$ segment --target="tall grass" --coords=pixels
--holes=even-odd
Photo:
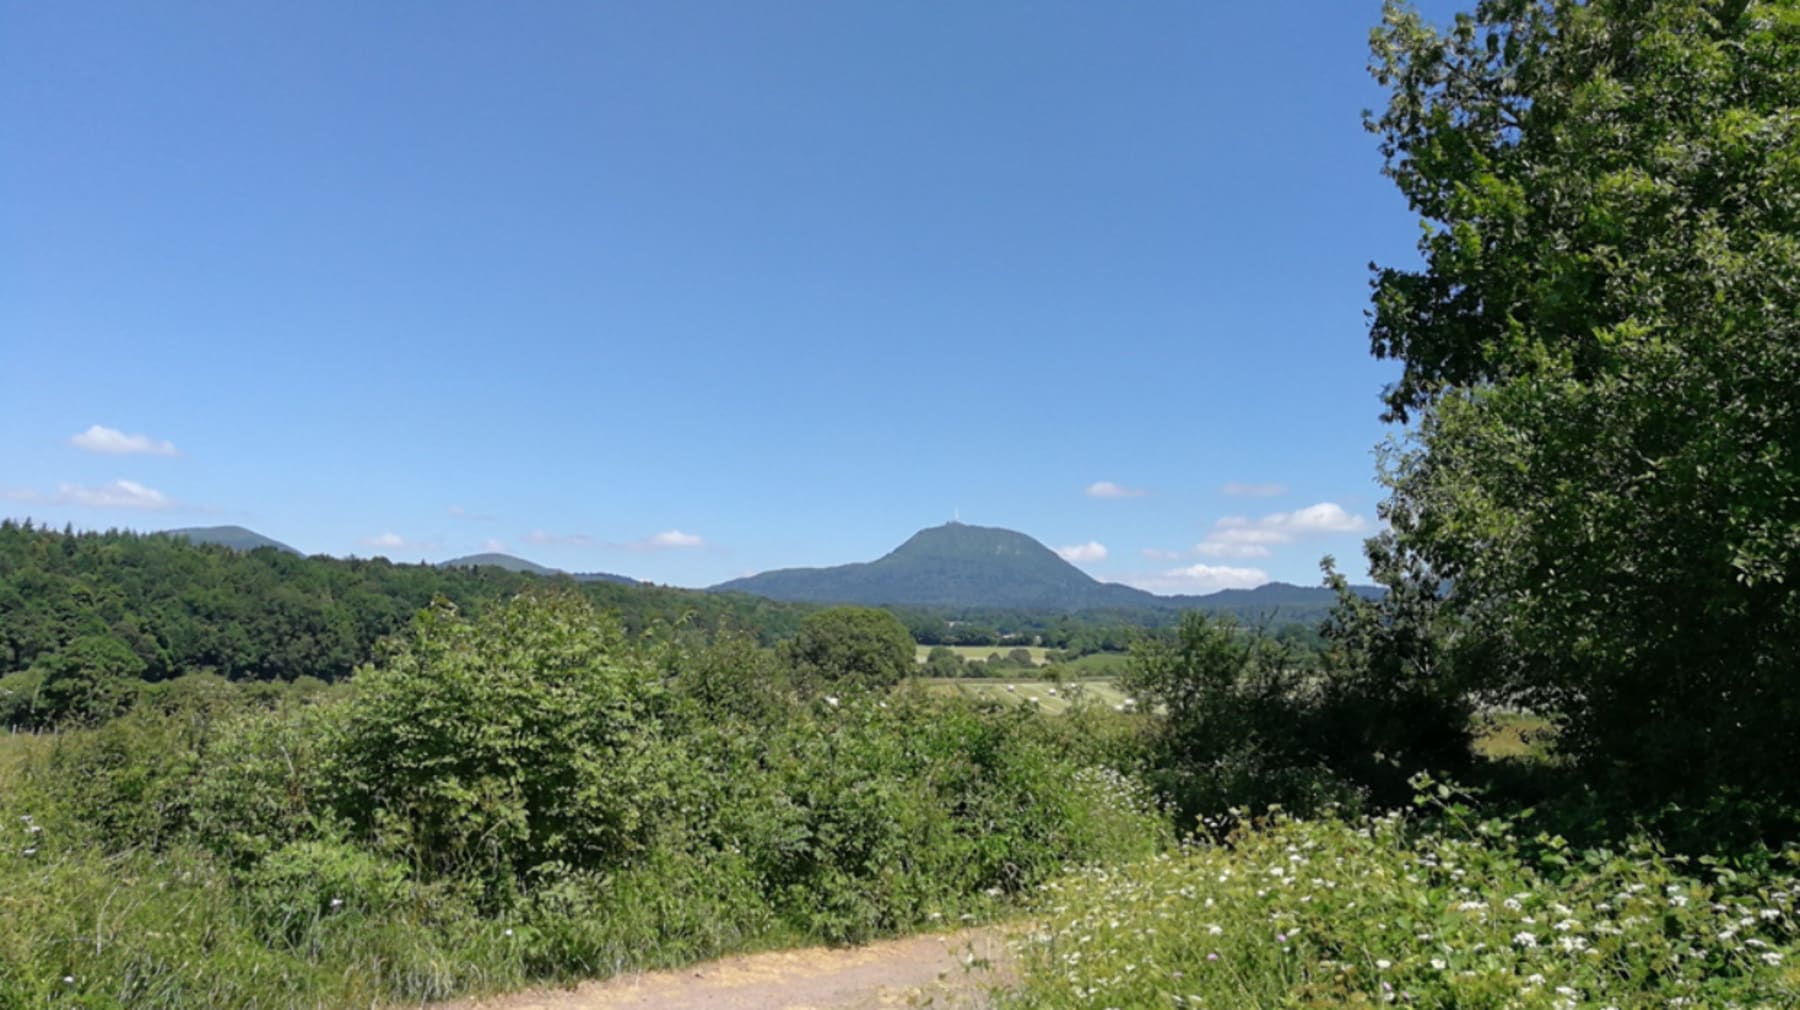
[[[1094,869],[1042,887],[1040,928],[1026,944],[1024,983],[1005,1005],[1023,1010],[1126,1008],[1429,1007],[1465,1010],[1664,1010],[1674,1007],[1776,1010],[1800,1005],[1800,882],[1792,866],[1755,872],[1665,856],[1647,841],[1576,853],[1557,837],[1523,835],[1513,821],[1479,820],[1452,803],[1451,816],[1291,819],[1278,814],[1223,838],[1135,864]]]

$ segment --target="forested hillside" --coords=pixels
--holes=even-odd
[[[769,641],[791,634],[808,607],[748,597],[533,576],[492,567],[439,567],[374,560],[305,557],[271,548],[242,551],[168,535],[55,531],[9,521],[0,524],[0,715],[16,697],[43,691],[84,709],[114,681],[157,681],[203,670],[234,680],[340,679],[372,657],[377,640],[403,627],[418,611],[440,597],[465,610],[479,611],[532,586],[564,584],[617,616],[633,632],[659,621],[750,629]]]

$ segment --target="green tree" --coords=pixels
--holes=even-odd
[[[939,645],[932,647],[926,658],[922,671],[925,676],[949,678],[962,676],[965,672],[963,658],[951,648]]]
[[[862,607],[836,607],[815,612],[802,621],[797,637],[789,644],[787,655],[798,684],[822,686],[849,685],[878,689],[894,686],[914,672],[916,644],[899,620],[887,610]]]
[[[1374,279],[1373,351],[1404,366],[1385,396],[1390,418],[1415,422],[1385,460],[1391,547],[1425,579],[1442,581],[1461,630],[1489,649],[1492,696],[1522,700],[1564,720],[1563,745],[1636,802],[1732,793],[1800,800],[1800,597],[1800,82],[1800,9],[1790,2],[1731,0],[1485,0],[1442,32],[1392,1],[1373,37],[1373,74],[1392,94],[1369,128],[1380,135],[1388,173],[1424,221],[1421,270],[1379,269]]]
[[[1269,802],[1304,811],[1347,794],[1327,767],[1317,730],[1317,712],[1293,655],[1253,629],[1246,629],[1232,620],[1190,610],[1173,632],[1144,638],[1135,647],[1121,683],[1141,709],[1161,712],[1149,730],[1155,760],[1150,779],[1178,813],[1177,824],[1191,827],[1196,817],[1223,818],[1231,806],[1260,811]]]
[[[72,722],[94,723],[120,713],[131,705],[139,675],[145,670],[145,663],[123,642],[111,636],[91,635],[76,639],[50,655],[40,658],[34,670],[42,679],[36,698],[34,718],[45,724]]]

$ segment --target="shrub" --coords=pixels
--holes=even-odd
[[[515,599],[474,621],[462,620],[445,604],[421,613],[408,637],[395,643],[381,661],[358,672],[356,692],[339,719],[327,769],[341,812],[361,837],[415,865],[424,877],[467,874],[503,890],[534,867],[554,861],[580,868],[616,865],[641,849],[664,808],[681,754],[662,745],[660,722],[667,696],[652,664],[628,646],[619,627],[576,596]]]

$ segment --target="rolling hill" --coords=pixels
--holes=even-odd
[[[578,582],[609,582],[627,585],[639,585],[639,580],[617,574],[600,572],[582,573],[570,573],[547,567],[513,555],[498,553],[479,553],[438,562],[438,567],[474,567],[489,566],[511,571],[548,577],[566,575]]]
[[[269,547],[300,556],[300,551],[288,545],[241,526],[227,525],[223,526],[183,528],[160,531],[164,535],[181,538],[197,544],[214,544],[237,550],[248,551],[263,547]]]

